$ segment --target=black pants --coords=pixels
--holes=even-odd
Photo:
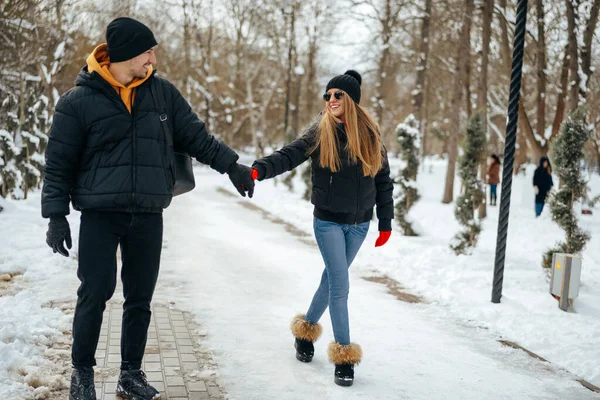
[[[73,336],[72,359],[74,368],[91,367],[96,365],[95,354],[98,342],[106,303],[112,296],[116,288],[117,262],[116,258],[117,246],[121,246],[122,260],[121,276],[124,297],[121,344],[121,369],[139,369],[144,354],[151,313],[151,302],[158,275],[162,242],[163,225],[162,214],[144,214],[93,212],[82,212],[80,224],[78,278],[82,282],[77,292],[78,296],[73,325]]]

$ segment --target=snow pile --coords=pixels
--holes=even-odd
[[[41,218],[39,207],[40,200],[39,193],[34,193],[28,201],[7,201],[0,198],[0,206],[3,210],[0,214],[0,275],[12,276],[12,282],[4,288],[0,287],[0,399],[13,399],[45,398],[53,390],[65,387],[66,383],[64,377],[57,373],[57,368],[51,360],[54,356],[61,356],[60,352],[51,347],[63,333],[71,329],[72,317],[47,302],[51,300],[64,300],[71,301],[75,299],[77,283],[75,258],[56,257],[45,243],[46,221]],[[77,234],[77,219],[70,218],[74,234]]]

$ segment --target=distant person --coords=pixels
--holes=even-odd
[[[141,370],[151,315],[151,303],[158,276],[163,237],[163,210],[171,203],[175,181],[174,144],[219,173],[227,173],[240,195],[252,197],[254,186],[250,168],[238,163],[238,154],[208,133],[205,123],[199,119],[185,99],[172,83],[156,75],[153,66],[156,62],[155,49],[157,42],[151,30],[140,22],[130,18],[117,18],[108,25],[106,33],[107,42],[96,47],[79,73],[74,88],[62,95],[57,103],[45,156],[45,175],[41,201],[43,217],[50,219],[46,243],[57,253],[68,257],[72,242],[69,224],[66,218],[70,211],[70,204],[81,213],[77,277],[81,280],[73,322],[72,373],[69,400],[96,400],[94,377],[95,356],[106,302],[113,296],[117,281],[117,247],[121,248],[121,276],[124,296],[121,343],[121,363],[116,394],[125,399],[147,400],[160,398],[159,392],[147,382],[145,373]],[[159,110],[157,104],[166,106],[166,113]]]
[[[500,182],[500,168],[501,162],[499,158],[496,154],[492,154],[490,158],[491,159],[491,163],[489,167],[487,175],[488,175],[488,183],[490,187],[490,205],[495,206],[497,202],[497,186]]]
[[[328,353],[330,361],[335,364],[334,383],[343,386],[351,386],[354,378],[354,366],[360,362],[362,355],[361,346],[350,341],[348,304],[349,286],[349,268],[367,235],[375,204],[377,208],[379,235],[375,247],[386,243],[391,234],[393,215],[393,183],[390,177],[390,169],[379,128],[370,114],[359,105],[361,94],[361,76],[356,71],[350,70],[343,74],[332,78],[326,86],[323,111],[316,122],[308,128],[302,137],[270,155],[256,161],[253,165],[253,173],[260,181],[271,178],[293,169],[310,159],[312,167],[312,194],[311,201],[314,205],[313,222],[315,237],[325,265],[321,280],[306,314],[297,315],[292,322],[291,329],[295,338],[296,358],[303,362],[311,362],[314,354],[313,342],[317,340],[322,330],[319,320],[329,307],[335,341],[329,345]]]
[[[548,192],[550,191],[553,186],[553,180],[551,174],[551,167],[549,159],[546,157],[542,157],[539,163],[539,167],[535,171],[533,179],[533,183],[535,195],[535,207],[536,217],[540,216],[544,207]]]

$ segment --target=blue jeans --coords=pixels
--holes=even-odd
[[[491,196],[497,196],[497,184],[490,184],[490,192]]]
[[[535,205],[536,217],[540,216],[542,212],[544,207],[544,203],[535,203]]]
[[[314,218],[314,233],[325,265],[320,284],[314,296],[305,318],[307,322],[314,323],[318,322],[328,306],[336,343],[349,346],[350,342],[348,309],[347,305],[349,290],[349,275],[348,270],[359,250],[368,232],[370,221],[355,225],[341,224],[329,222]]]

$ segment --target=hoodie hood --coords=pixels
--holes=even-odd
[[[543,167],[543,165],[544,161],[548,162],[548,166],[550,166],[550,161],[548,157],[544,156],[542,158],[541,156],[539,163],[539,167]]]
[[[130,84],[126,86],[116,80],[113,76],[109,69],[110,63],[110,59],[108,55],[107,44],[105,43],[96,47],[87,59],[87,70],[89,73],[96,72],[116,91],[130,113],[131,112],[135,97],[135,88],[139,86],[147,80],[153,74],[153,68],[151,65],[144,78],[135,78]]]

